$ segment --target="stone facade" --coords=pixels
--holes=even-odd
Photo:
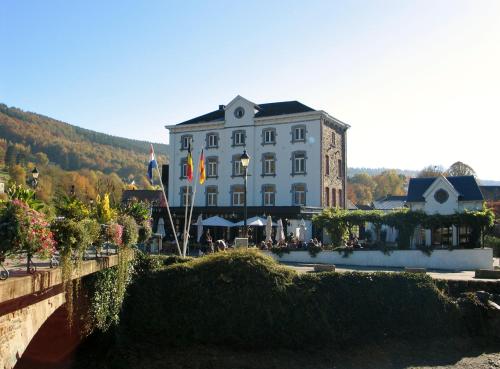
[[[321,143],[322,173],[321,177],[322,189],[322,207],[334,206],[343,207],[346,203],[345,197],[346,193],[346,129],[331,121],[323,119],[321,125]]]

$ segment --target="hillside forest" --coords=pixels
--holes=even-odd
[[[7,187],[11,184],[30,184],[31,172],[35,166],[40,173],[40,179],[37,193],[38,199],[51,204],[57,192],[68,193],[73,189],[77,197],[86,201],[92,200],[99,194],[110,193],[111,201],[120,201],[122,189],[128,187],[151,188],[146,175],[150,144],[147,142],[117,137],[96,132],[78,127],[37,114],[0,104],[0,168],[4,168],[0,176],[8,180]],[[165,144],[154,144],[157,159],[160,164],[167,163]]]

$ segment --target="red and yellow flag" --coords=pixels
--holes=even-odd
[[[187,159],[187,168],[186,175],[189,182],[192,182],[193,178],[193,162],[191,150],[191,145],[189,145]]]
[[[205,166],[205,162],[204,153],[203,149],[202,149],[199,161],[199,183],[202,184],[205,182],[206,177]]]

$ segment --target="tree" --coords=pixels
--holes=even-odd
[[[42,166],[46,166],[49,162],[48,156],[44,153],[43,152],[39,152],[35,154],[36,159],[36,163]]]
[[[21,166],[16,164],[9,167],[9,174],[12,182],[14,182],[19,185],[25,185],[26,183],[26,173],[25,169]]]
[[[398,174],[396,170],[387,170],[378,175],[372,178],[376,182],[376,187],[373,196],[376,199],[388,195],[405,195],[405,190],[406,178],[404,175]]]
[[[473,168],[472,168],[468,165],[462,162],[458,161],[456,162],[450,166],[446,172],[446,175],[451,176],[472,176],[476,177],[476,173]]]
[[[421,170],[416,177],[420,178],[433,177],[437,177],[443,174],[444,174],[444,169],[442,166],[434,165],[429,165]]]

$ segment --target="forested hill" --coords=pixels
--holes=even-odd
[[[36,113],[26,112],[16,108],[8,107],[4,104],[0,104],[0,139],[4,139],[7,145],[5,154],[6,164],[14,164],[20,161],[30,161],[37,153],[43,153],[47,155],[49,161],[58,165],[63,169],[72,171],[83,169],[99,170],[105,173],[115,172],[123,178],[144,174],[149,152],[149,142],[117,137],[74,126]],[[155,144],[155,150],[161,163],[166,163],[166,144]]]

